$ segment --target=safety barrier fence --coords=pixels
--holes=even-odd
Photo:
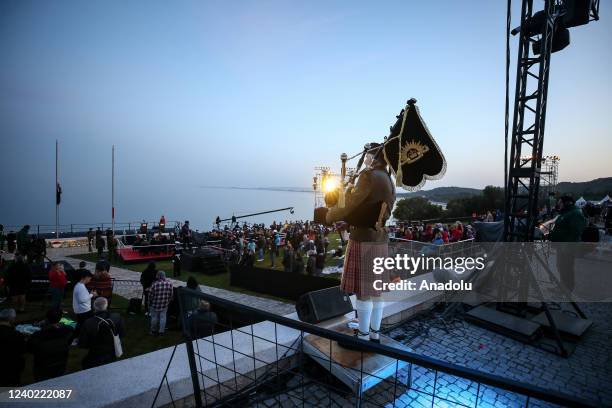
[[[193,401],[197,407],[206,406],[330,406],[410,407],[415,406],[491,407],[507,406],[548,407],[554,406],[591,407],[592,403],[564,394],[417,354],[404,347],[397,347],[360,340],[342,333],[271,313],[187,288],[180,288],[178,292],[182,324],[193,387]],[[206,304],[200,301],[207,301],[215,311],[223,309],[229,317],[214,324],[200,318],[206,315]],[[386,360],[387,369],[384,375],[379,371],[371,370],[371,358]],[[357,380],[357,388],[352,389],[336,379],[341,372]],[[236,325],[228,311],[252,319],[249,325]],[[166,388],[172,397],[172,387],[165,372],[158,390]],[[347,347],[356,349],[349,364],[339,356],[346,352]],[[317,343],[320,353],[314,353],[305,345]]]
[[[42,224],[30,224],[30,229],[29,234],[34,234],[43,238],[54,238],[57,230],[60,238],[84,237],[90,228],[94,230],[98,228],[104,231],[113,227],[111,222],[102,222],[100,223],[83,223],[61,224],[56,228],[56,225]],[[137,233],[142,224],[146,223],[148,230],[156,229],[160,226],[158,221],[137,221],[133,222],[115,222],[115,234],[131,233]],[[167,221],[165,225],[166,231],[173,230],[182,224],[178,221]],[[4,225],[4,234],[10,231],[19,231],[23,225]]]

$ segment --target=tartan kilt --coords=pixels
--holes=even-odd
[[[388,257],[388,242],[379,243],[365,242],[360,242],[349,239],[347,247],[340,287],[342,291],[349,293],[353,293],[360,297],[369,296],[380,296],[383,291],[374,289],[373,284],[375,280],[381,280],[384,282],[390,282],[390,273],[386,270],[381,274],[378,275],[373,273],[373,259],[377,257]]]

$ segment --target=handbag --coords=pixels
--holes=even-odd
[[[118,334],[115,329],[114,323],[111,320],[109,325],[109,321],[98,316],[95,316],[101,321],[99,322],[104,322],[109,328],[111,332],[111,334],[113,338],[113,343],[114,347],[115,355],[118,358],[122,356],[123,354],[122,346],[120,338]]]

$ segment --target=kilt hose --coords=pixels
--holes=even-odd
[[[388,256],[388,242],[360,242],[349,239],[346,251],[340,287],[343,292],[356,294],[359,297],[365,297],[369,296],[374,297],[380,296],[384,291],[374,289],[373,284],[375,280],[381,280],[384,282],[390,282],[390,273],[386,270],[381,274],[374,274],[373,269],[374,258]]]

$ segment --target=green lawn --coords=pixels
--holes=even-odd
[[[172,277],[173,266],[171,261],[155,261],[158,270],[165,271],[168,277],[186,282],[189,276],[194,276],[200,284],[208,286],[261,297],[279,300],[284,302],[293,303],[289,300],[246,290],[240,287],[230,285],[230,273],[226,273],[215,275],[208,275],[182,270],[181,274],[177,277]],[[113,259],[110,263],[114,266],[134,271],[141,272],[147,267],[148,262],[140,263],[124,263],[119,259]],[[264,261],[255,261],[255,267],[271,269],[282,271],[282,250],[280,250],[281,256],[277,257],[275,262],[275,266],[272,268],[269,254],[266,254]],[[97,253],[87,253],[89,254],[74,255],[71,257],[92,262],[98,261]],[[330,242],[328,250],[335,249],[340,246],[339,235],[333,232],[330,236]],[[326,266],[332,266],[337,265],[340,261],[336,258],[327,257],[326,262]],[[336,273],[323,276],[332,279],[340,279],[340,274]],[[304,264],[306,265],[308,257],[304,256]],[[106,252],[103,255],[106,259],[108,254]]]
[[[186,282],[189,277],[193,276],[199,284],[211,287],[229,290],[235,292],[247,294],[260,297],[278,300],[287,303],[294,303],[289,300],[265,294],[250,291],[240,287],[230,285],[230,272],[214,275],[209,275],[182,270],[180,275],[177,277],[172,276],[172,263],[169,261],[160,261],[156,263],[157,270],[165,271],[169,278],[175,279]],[[110,263],[114,266],[134,271],[141,272],[145,269],[148,263],[131,263],[125,264],[120,260],[114,260]],[[96,253],[89,253],[91,254],[74,255],[71,257],[92,262],[96,262],[98,258]],[[106,257],[106,252],[102,255]]]
[[[121,359],[129,358],[178,344],[182,341],[182,334],[170,319],[167,324],[168,328],[164,336],[154,337],[149,335],[149,319],[142,314],[132,315],[127,313],[128,300],[113,294],[111,305],[111,311],[121,314],[124,323],[125,335],[122,341],[124,354]],[[43,301],[27,301],[26,306],[26,311],[17,315],[17,323],[29,323],[44,320],[47,302]],[[76,347],[70,347],[66,374],[81,370],[81,362],[87,353],[87,350]],[[22,374],[22,384],[26,385],[34,382],[33,373],[33,356],[27,353],[25,369]],[[63,310],[70,311],[71,305],[72,293],[66,293],[62,306]],[[162,366],[166,362],[160,362],[160,370]],[[65,315],[71,318],[71,312]]]

